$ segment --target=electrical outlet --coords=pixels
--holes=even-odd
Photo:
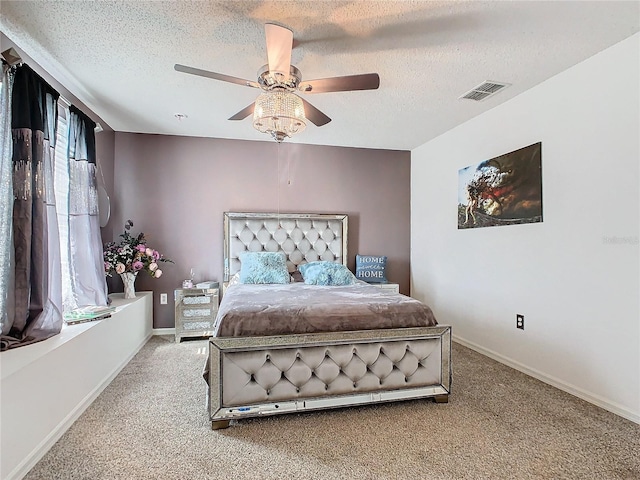
[[[167,293],[161,293],[160,296],[160,304],[167,304]]]
[[[516,328],[524,330],[524,315],[518,314],[516,314]]]

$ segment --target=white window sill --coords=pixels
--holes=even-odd
[[[107,322],[112,318],[105,318],[105,319],[71,325],[64,324],[59,334],[45,340],[21,347],[5,351],[0,354],[0,380],[9,376],[58,348],[68,342],[80,336],[85,332],[96,326],[102,322]],[[119,313],[144,296],[154,294],[151,292],[136,292],[137,298],[133,299],[124,299],[122,293],[117,293],[109,295],[112,300],[111,306],[116,308],[112,315]]]

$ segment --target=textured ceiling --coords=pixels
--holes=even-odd
[[[266,62],[264,23],[273,22],[292,28],[295,44],[291,60],[302,72],[303,80],[353,74],[378,72],[382,81],[379,90],[305,95],[306,99],[334,120],[321,128],[309,125],[305,131],[286,142],[410,150],[639,31],[640,2],[385,1],[36,1],[1,1],[1,27],[4,34],[117,131],[271,141],[269,137],[254,130],[249,119],[235,123],[226,119],[253,102],[259,90],[174,72],[174,62],[256,81],[257,70]],[[457,98],[486,79],[513,84],[508,88],[480,103]],[[189,116],[183,121],[175,120],[176,112]]]

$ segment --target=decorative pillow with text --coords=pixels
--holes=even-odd
[[[387,283],[386,272],[386,268],[387,256],[382,256],[356,255],[356,272],[355,276],[360,280],[371,283]]]

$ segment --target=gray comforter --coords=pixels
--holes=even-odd
[[[216,321],[214,335],[219,337],[256,336],[361,330],[391,328],[433,326],[437,324],[431,309],[422,302],[403,295],[386,292],[376,287],[363,283],[347,286],[318,286],[297,282],[283,285],[260,285],[238,284],[228,287],[221,303]]]

